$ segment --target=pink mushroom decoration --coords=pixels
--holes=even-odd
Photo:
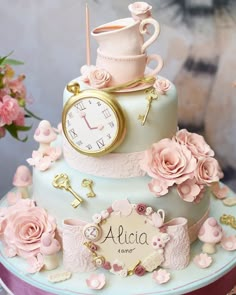
[[[202,248],[202,251],[205,253],[211,254],[215,253],[215,245],[220,242],[223,236],[223,232],[222,227],[218,224],[217,220],[213,217],[209,217],[203,224],[201,228],[200,229],[198,236],[199,240],[200,240],[205,243],[204,244]]]
[[[51,233],[43,233],[42,237],[41,238],[41,242],[40,251],[43,255],[44,261],[44,269],[49,270],[51,270],[57,268],[59,264],[58,253],[60,251],[61,247],[59,242],[54,238],[53,237]]]
[[[31,172],[27,166],[22,165],[17,168],[13,178],[13,184],[17,189],[17,190],[21,195],[22,198],[28,198],[29,196],[29,192],[28,188],[32,183],[32,177]]]
[[[52,127],[49,121],[45,120],[42,120],[39,124],[34,134],[34,140],[40,143],[38,151],[42,153],[44,155],[46,151],[50,146],[51,142],[53,142],[57,137],[57,135],[55,131]]]

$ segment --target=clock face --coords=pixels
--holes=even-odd
[[[90,241],[95,241],[99,239],[101,235],[101,229],[97,226],[93,224],[92,224],[85,226],[84,231],[83,230],[85,238]]]
[[[63,114],[63,128],[65,135],[72,146],[81,153],[89,155],[95,155],[104,154],[112,150],[120,143],[123,138],[125,128],[124,127],[124,119],[123,114],[118,104],[112,100],[109,94],[96,91],[88,91],[90,90],[79,93],[79,95],[71,98],[65,106]]]

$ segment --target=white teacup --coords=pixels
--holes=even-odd
[[[155,76],[160,71],[163,66],[163,62],[162,58],[158,55],[154,54],[149,55],[143,54],[132,56],[112,56],[104,55],[98,48],[97,53],[96,67],[97,66],[100,68],[104,69],[109,72],[112,77],[111,81],[108,86],[116,86],[122,84],[141,78],[145,77],[145,71],[148,64],[153,61],[157,63],[156,67],[148,72],[148,76]]]
[[[149,46],[156,40],[158,36],[160,31],[160,27],[158,22],[152,18],[148,18],[141,21],[136,21],[132,18],[124,18],[100,26],[94,29],[91,33],[94,38],[95,38],[99,45],[100,52],[106,55],[117,56],[130,56],[143,54],[148,46]],[[144,42],[144,36],[147,32],[147,25],[151,25],[154,27],[153,34],[147,36],[150,36],[148,40]]]

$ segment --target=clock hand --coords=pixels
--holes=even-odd
[[[86,114],[83,112],[80,113],[81,118],[83,118],[86,124],[90,130],[97,129],[99,128],[97,127],[91,127],[86,117]]]

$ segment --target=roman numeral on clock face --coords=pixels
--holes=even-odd
[[[67,127],[70,127],[71,125],[70,120],[67,120]]]
[[[111,121],[110,123],[109,121],[109,125],[112,129],[114,127],[114,123]]]
[[[96,141],[98,148],[100,148],[100,149],[105,146],[105,144],[103,138],[100,138],[100,139]]]
[[[86,108],[83,103],[84,102],[79,102],[75,104],[76,109],[81,111],[86,109]]]
[[[70,135],[72,139],[76,138],[78,136],[74,129],[70,129],[69,132]]]
[[[92,149],[92,145],[90,144],[89,143],[86,147],[89,149],[87,150],[91,150]]]
[[[79,145],[79,146],[83,144],[83,143],[80,139],[79,141],[75,143],[78,145]]]
[[[109,109],[106,109],[102,111],[105,118],[109,118],[111,115]]]

